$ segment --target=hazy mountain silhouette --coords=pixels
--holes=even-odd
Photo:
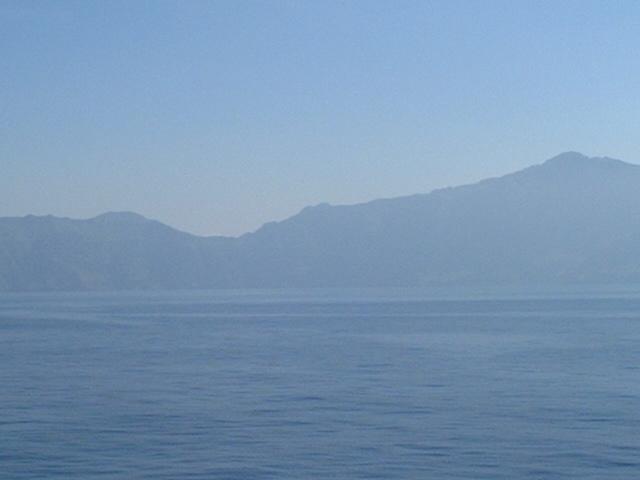
[[[51,217],[0,218],[0,290],[191,288],[421,285],[435,283],[542,283],[640,281],[640,167],[610,158],[589,158],[573,151],[515,173],[465,186],[436,190],[430,193],[346,206],[321,205],[309,207],[285,221],[266,224],[258,231],[235,238],[193,236],[132,213],[109,213],[86,221]]]

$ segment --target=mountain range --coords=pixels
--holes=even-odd
[[[237,237],[198,237],[132,213],[109,213],[87,220],[33,216],[0,218],[0,291],[176,289],[379,286],[416,286],[436,284],[570,283],[583,282],[640,282],[640,166],[608,158],[592,158],[570,151],[521,171],[467,185],[435,190],[429,193],[344,206],[319,205],[307,208],[285,221],[268,223],[256,231]]]

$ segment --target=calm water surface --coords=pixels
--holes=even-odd
[[[640,477],[640,296],[628,291],[604,295],[597,292],[534,295],[486,294],[442,295],[438,298],[423,292],[375,291],[253,292],[148,293],[144,294],[0,295],[0,479],[463,479],[631,479]]]

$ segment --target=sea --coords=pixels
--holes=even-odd
[[[587,479],[640,479],[640,286],[559,288],[296,290],[197,291],[190,292],[0,294],[0,480],[35,479],[252,479]]]

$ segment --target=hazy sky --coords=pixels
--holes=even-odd
[[[34,213],[86,218],[108,210],[131,210],[191,232],[205,234],[238,234],[320,202],[350,203],[420,192],[515,170],[567,150],[640,161],[638,134],[640,112],[640,1],[540,1],[297,1],[50,1],[0,0],[0,216]]]

